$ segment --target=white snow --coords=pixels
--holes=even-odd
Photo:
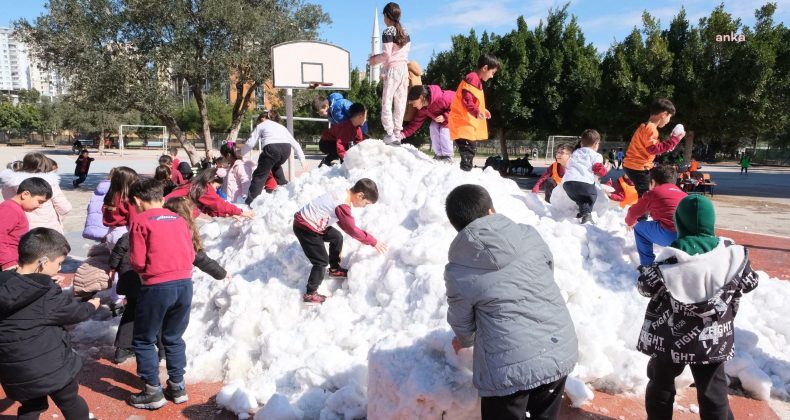
[[[449,245],[456,233],[444,214],[444,198],[454,187],[468,182],[483,185],[491,194],[497,211],[518,222],[535,226],[555,254],[555,276],[574,320],[581,354],[566,390],[576,407],[594,397],[588,387],[613,392],[644,392],[647,357],[634,350],[648,301],[635,290],[637,258],[632,234],[626,231],[622,209],[597,211],[596,225],[581,225],[567,216],[573,209],[549,207],[538,195],[522,192],[513,181],[501,178],[494,170],[463,172],[454,165],[437,164],[410,146],[392,147],[370,139],[351,149],[342,166],[312,170],[271,195],[263,194],[255,204],[256,218],[246,222],[220,218],[201,227],[207,251],[234,275],[230,282],[216,281],[196,270],[191,320],[186,334],[189,382],[223,380],[227,384],[216,401],[237,413],[248,415],[261,406],[255,418],[386,418],[397,419],[434,418],[479,419],[479,400],[471,382],[471,349],[455,354],[450,343],[453,335],[447,323],[443,270]],[[347,188],[364,176],[378,182],[380,202],[354,212],[358,225],[389,245],[386,256],[345,236],[342,265],[349,267],[348,281],[325,280],[320,292],[331,295],[323,305],[306,308],[301,301],[310,267],[292,231],[292,215],[311,199],[332,189]],[[736,321],[736,358],[727,365],[727,372],[738,379],[748,393],[757,398],[790,396],[789,316],[790,284],[761,274],[759,288],[743,297]]]

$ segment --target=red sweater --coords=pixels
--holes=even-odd
[[[26,215],[20,204],[11,199],[0,202],[0,264],[3,270],[18,264],[18,247],[21,236],[28,232],[29,228],[29,223]]]
[[[130,251],[129,250],[131,268],[140,275],[145,286],[177,280],[190,279],[195,255],[190,231],[186,221],[171,211],[163,208],[155,208],[137,214],[132,221],[129,231]]]
[[[665,183],[657,186],[643,195],[638,202],[629,208],[625,221],[628,226],[635,224],[638,218],[649,212],[652,219],[659,222],[664,228],[675,231],[674,218],[674,214],[678,204],[687,194],[671,183]]]
[[[321,137],[321,141],[335,142],[337,152],[340,159],[344,159],[346,151],[352,146],[360,142],[364,139],[361,127],[354,126],[350,119],[345,120],[345,121],[335,124],[324,130]]]
[[[136,214],[136,207],[127,200],[121,201],[120,197],[117,194],[113,201],[113,206],[109,206],[103,205],[102,210],[103,224],[110,228],[122,226],[128,226],[131,218]]]
[[[212,187],[208,185],[203,194],[195,205],[193,212],[193,217],[197,217],[202,212],[207,215],[213,217],[228,217],[242,214],[242,210],[238,207],[221,198]],[[165,200],[172,198],[188,196],[192,184],[188,183],[178,187],[165,197]]]
[[[476,99],[472,93],[465,90],[462,95],[462,100],[465,107],[469,113],[476,117],[479,112],[479,106]],[[464,80],[469,84],[479,89],[483,90],[483,84],[477,73],[473,71],[467,74]]]

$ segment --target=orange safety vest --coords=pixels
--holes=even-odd
[[[699,163],[695,160],[692,160],[691,164],[690,165],[689,172],[694,172],[698,171],[699,167]]]
[[[475,87],[463,80],[457,89],[455,97],[452,102],[448,119],[448,123],[451,139],[456,140],[460,139],[473,141],[488,140],[487,120],[478,118],[470,114],[463,103],[463,90],[469,91],[476,98],[480,112],[485,113],[486,107],[484,93],[482,90]]]
[[[562,177],[559,175],[558,168],[560,164],[557,162],[553,162],[555,163],[552,163],[549,169],[550,170],[551,178],[555,181],[557,185],[560,185],[562,181]]]
[[[655,155],[648,153],[647,148],[658,143],[658,130],[656,124],[648,122],[640,125],[634,133],[631,140],[624,159],[623,167],[638,171],[648,170],[652,168]]]
[[[630,185],[625,181],[624,177],[621,176],[618,181],[624,193],[624,198],[619,204],[621,208],[623,208],[628,205],[633,205],[639,200],[638,193],[634,185]]]

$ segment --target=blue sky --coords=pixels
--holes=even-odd
[[[466,33],[473,27],[480,35],[484,29],[500,35],[514,29],[516,16],[523,15],[531,29],[546,18],[549,9],[562,6],[566,1],[544,0],[401,0],[402,23],[410,33],[412,41],[410,57],[425,67],[433,54],[449,48],[451,35]],[[640,25],[642,11],[646,9],[666,27],[683,5],[693,23],[708,13],[721,2],[717,0],[666,0],[659,2],[616,0],[572,0],[569,12],[577,16],[587,40],[603,53],[615,41],[622,40],[633,28]],[[352,66],[364,67],[370,48],[375,6],[379,9],[379,23],[383,29],[381,10],[387,2],[370,0],[327,0],[321,3],[334,22],[323,29],[321,38],[351,51]],[[0,0],[0,25],[7,26],[14,20],[21,18],[32,19],[45,12],[45,0]],[[749,26],[754,22],[753,10],[764,4],[765,0],[724,0],[726,10]],[[775,20],[786,23],[790,20],[790,0],[774,0],[779,5]]]

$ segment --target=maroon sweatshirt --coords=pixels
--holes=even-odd
[[[195,253],[189,228],[185,220],[168,209],[160,208],[154,208],[137,214],[132,220],[129,230],[130,252],[130,264],[132,269],[140,275],[145,286],[177,280],[190,279]]]
[[[193,212],[193,217],[197,217],[202,212],[207,215],[213,217],[228,217],[242,214],[242,210],[238,207],[227,201],[221,198],[211,186],[208,186],[195,204]],[[165,201],[171,198],[188,196],[192,184],[188,183],[178,187],[165,197]]]
[[[22,236],[29,231],[29,223],[26,215],[20,204],[10,198],[0,203],[0,264],[3,270],[18,264],[18,248],[19,242]]]
[[[462,100],[463,104],[469,113],[476,117],[479,112],[479,105],[477,100],[471,92],[464,90],[462,93]],[[469,84],[479,89],[483,90],[483,84],[477,72],[474,71],[467,74],[464,80]]]
[[[344,159],[346,151],[352,146],[364,140],[363,134],[361,128],[354,126],[350,119],[345,120],[345,121],[335,124],[323,131],[320,141],[326,141],[335,143],[337,152],[340,159]]]
[[[674,218],[674,214],[678,204],[687,194],[671,183],[658,185],[643,195],[638,202],[629,208],[625,221],[628,226],[635,224],[638,218],[649,212],[652,219],[659,222],[664,228],[675,231]]]
[[[136,209],[134,205],[129,202],[129,200],[121,200],[119,195],[116,195],[113,201],[113,206],[103,206],[102,209],[103,224],[110,228],[122,226],[128,226],[130,220],[136,213]]]

